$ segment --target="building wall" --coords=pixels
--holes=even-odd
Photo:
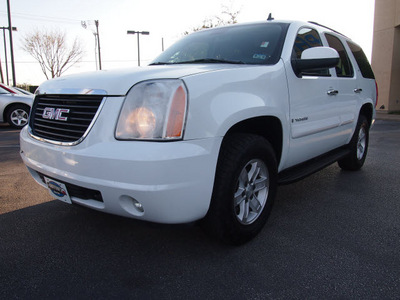
[[[384,111],[400,111],[400,0],[375,0],[375,9],[374,30],[372,56],[372,67],[374,71],[379,88],[378,109]]]

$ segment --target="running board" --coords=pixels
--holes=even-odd
[[[347,148],[339,148],[300,164],[292,167],[283,171],[278,174],[278,184],[283,185],[292,183],[300,180],[332,164],[350,154],[350,150]]]

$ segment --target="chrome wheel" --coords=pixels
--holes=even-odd
[[[28,112],[27,112],[24,110],[19,108],[14,110],[13,110],[10,115],[10,119],[13,125],[17,127],[21,127],[25,126],[28,122],[28,116],[29,118]]]
[[[367,141],[367,137],[366,133],[365,128],[363,125],[360,129],[358,137],[357,148],[357,159],[360,160],[363,158],[365,152]]]
[[[269,189],[269,176],[266,164],[262,160],[254,159],[247,163],[240,173],[237,183],[237,187],[234,196],[234,211],[238,220],[241,224],[248,225],[254,222],[259,217],[263,210],[267,201]]]

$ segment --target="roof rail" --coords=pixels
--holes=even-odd
[[[329,27],[323,25],[316,22],[310,21],[307,22],[324,28],[325,28],[332,31],[345,37],[348,38],[347,36]]]

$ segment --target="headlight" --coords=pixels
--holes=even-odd
[[[187,92],[182,80],[153,80],[139,83],[130,90],[124,102],[119,118],[116,130],[116,138],[124,140],[140,139],[145,140],[173,140],[182,139],[185,122],[187,106]]]

